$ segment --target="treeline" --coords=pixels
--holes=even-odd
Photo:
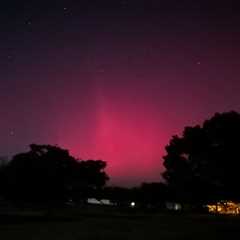
[[[185,127],[181,136],[173,136],[166,148],[166,155],[162,158],[165,170],[162,174],[164,181],[160,181],[160,172],[159,175],[159,182],[153,183],[144,183],[138,187],[130,189],[118,187],[105,187],[109,178],[105,172],[106,162],[101,160],[79,160],[71,156],[68,151],[57,146],[32,144],[28,152],[17,154],[8,162],[0,166],[0,194],[4,199],[15,202],[49,203],[63,203],[67,201],[81,202],[90,197],[101,199],[105,198],[120,204],[124,204],[131,201],[137,201],[139,205],[150,206],[158,206],[167,201],[185,203],[194,205],[198,205],[221,200],[229,200],[240,201],[240,192],[239,188],[240,180],[240,114],[234,111],[223,113],[217,113],[211,118],[198,125],[191,127]]]

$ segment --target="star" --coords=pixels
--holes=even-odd
[[[66,16],[71,16],[72,14],[72,13],[69,8],[65,7],[63,9],[65,17]]]
[[[7,58],[8,60],[12,60],[13,58],[13,56],[12,55],[8,55]]]
[[[14,136],[15,134],[14,130],[11,130],[10,132],[10,136]]]

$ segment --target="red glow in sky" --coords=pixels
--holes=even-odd
[[[219,1],[213,7],[203,1],[128,1],[124,4],[116,1],[76,1],[66,1],[62,7],[59,0],[56,5],[37,1],[32,4],[11,4],[2,8],[7,13],[2,15],[3,19],[0,23],[2,27],[0,69],[0,133],[1,155],[12,155],[26,150],[28,145],[33,143],[58,145],[69,150],[74,156],[84,159],[102,159],[108,162],[107,171],[111,179],[111,184],[130,185],[139,184],[143,181],[158,181],[163,168],[161,159],[164,154],[164,148],[168,143],[172,135],[180,134],[185,126],[199,124],[216,113],[233,110],[240,111],[240,80],[239,13],[230,4]]]

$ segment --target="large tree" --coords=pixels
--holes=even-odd
[[[182,136],[173,136],[166,148],[167,153],[163,158],[166,171],[162,174],[174,194],[174,199],[179,199],[193,201],[199,201],[229,199],[240,199],[240,191],[239,187],[240,181],[240,176],[239,172],[240,166],[240,114],[236,112],[233,111],[224,113],[217,113],[210,119],[205,121],[202,126],[186,127],[183,132]]]
[[[76,159],[70,155],[68,151],[57,146],[32,144],[30,147],[30,151],[18,154],[14,156],[4,169],[4,175],[5,195],[9,198],[15,200],[49,202],[64,201],[67,199],[78,196],[84,197],[90,190],[101,188],[109,178],[103,170],[106,166],[105,162],[100,160],[94,161],[96,160],[81,161]]]

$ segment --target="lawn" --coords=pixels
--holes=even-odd
[[[240,217],[200,215],[193,214],[148,213],[123,211],[115,211],[111,209],[100,209],[94,208],[85,210],[73,209],[68,209],[51,212],[47,215],[43,212],[34,214],[34,212],[27,211],[10,216],[4,215],[0,215],[0,239],[7,240],[11,239],[36,240],[44,239],[45,240],[52,240],[56,239],[61,240],[107,240],[112,239],[116,240],[120,239],[129,240],[139,239],[137,240],[166,239],[195,239],[199,240],[216,239],[237,239],[240,232]]]

